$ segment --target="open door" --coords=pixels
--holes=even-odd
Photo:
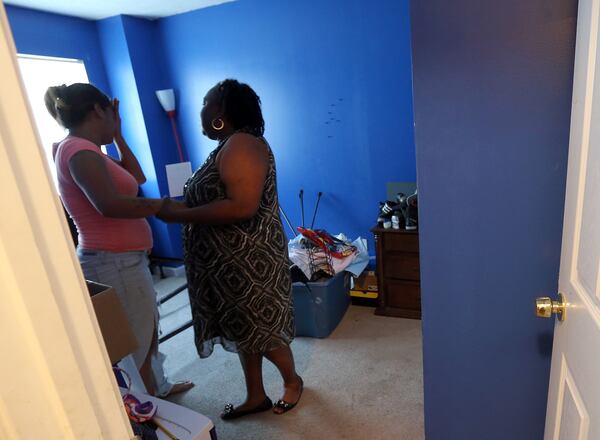
[[[0,215],[0,350],[2,358],[0,366],[0,438],[4,440],[47,439],[130,439],[133,435],[109,361],[63,213],[26,101],[18,70],[15,48],[3,5],[0,3],[0,139],[0,187],[2,191],[2,211]]]
[[[579,0],[573,92],[568,172],[559,285],[560,297],[558,301],[552,301],[548,298],[538,298],[537,303],[537,315],[548,317],[555,313],[560,317],[556,322],[545,432],[545,440],[571,440],[600,439],[600,317],[600,80],[599,27],[600,0]]]

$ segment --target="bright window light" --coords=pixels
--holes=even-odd
[[[56,172],[52,154],[52,144],[65,138],[66,133],[48,113],[44,103],[44,95],[48,87],[65,84],[69,85],[73,83],[89,83],[88,77],[82,60],[42,57],[18,54],[18,60],[27,95],[41,140],[55,184],[57,183]]]

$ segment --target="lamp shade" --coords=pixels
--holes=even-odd
[[[156,95],[165,112],[172,112],[176,109],[174,90],[172,89],[166,89],[162,90],[157,90]]]

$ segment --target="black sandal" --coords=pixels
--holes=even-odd
[[[242,410],[236,410],[232,404],[227,404],[224,409],[223,413],[221,413],[220,418],[223,420],[231,420],[247,415],[267,411],[273,407],[273,402],[267,397],[261,404],[256,407],[250,409]]]
[[[304,384],[302,378],[298,375],[300,382],[300,393],[295,403],[290,403],[283,400],[281,400],[277,401],[273,407],[274,408],[278,408],[282,410],[282,412],[274,412],[274,414],[279,415],[281,415],[293,409],[298,403],[299,402],[303,392],[303,388]]]

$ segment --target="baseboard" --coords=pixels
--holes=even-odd
[[[166,277],[177,277],[184,276],[185,274],[185,268],[184,264],[183,265],[173,267],[169,266],[163,266],[163,271]]]

